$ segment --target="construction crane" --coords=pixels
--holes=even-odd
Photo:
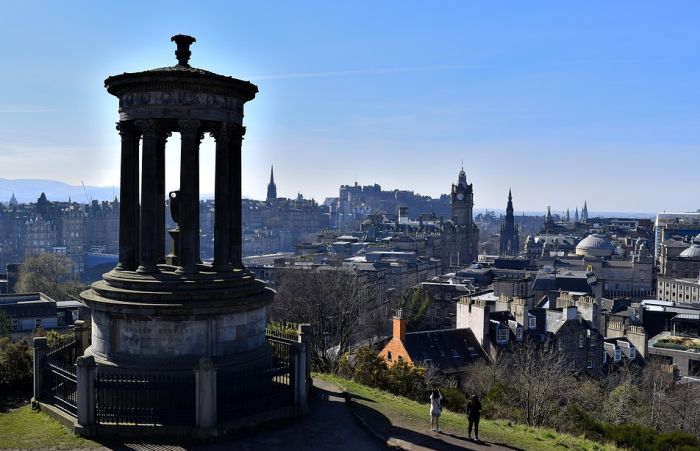
[[[85,185],[83,181],[81,179],[81,183],[83,187],[85,195],[89,206],[92,202],[92,200],[89,196]]]

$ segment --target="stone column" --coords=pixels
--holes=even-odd
[[[121,159],[120,192],[119,250],[119,262],[117,266],[117,270],[134,270],[138,267],[139,237],[139,164],[138,160],[139,152],[140,131],[130,121],[120,121],[116,127],[121,137]]]
[[[241,158],[242,143],[245,132],[245,127],[241,126],[236,126],[233,132],[230,145],[230,168],[229,183],[231,220],[230,227],[230,244],[229,257],[233,268],[243,268],[242,259],[242,168]]]
[[[33,410],[39,410],[39,403],[42,399],[43,381],[43,361],[48,351],[47,337],[33,337],[33,396],[31,402]]]
[[[74,336],[76,341],[76,345],[78,349],[77,356],[82,356],[89,345],[90,335],[91,332],[85,321],[81,320],[75,320],[73,327]]]
[[[215,428],[217,421],[217,383],[216,370],[211,360],[207,358],[201,358],[199,364],[195,371],[196,407],[196,426],[198,430],[198,435],[208,436],[207,429]]]
[[[83,435],[90,435],[89,431],[95,424],[95,406],[96,402],[94,385],[96,364],[93,356],[81,356],[76,359],[77,397],[77,405],[78,423],[81,428],[87,429],[88,433]]]
[[[217,271],[230,271],[230,225],[231,221],[230,186],[230,153],[229,149],[232,131],[232,124],[226,123],[221,123],[218,128],[212,133],[216,141],[215,182],[215,213],[214,236],[214,257],[213,268]]]
[[[180,199],[178,225],[180,232],[179,265],[178,272],[185,273],[192,273],[197,271],[197,265],[199,259],[199,148],[201,137],[200,127],[202,122],[195,120],[180,120],[179,124],[181,137],[180,192]]]
[[[166,243],[165,216],[165,202],[166,198],[165,187],[165,148],[167,139],[171,134],[168,132],[163,132],[159,134],[156,150],[157,160],[156,172],[155,176],[157,181],[158,199],[157,210],[158,226],[157,242],[156,247],[157,263],[165,263],[165,257],[166,253],[165,248]]]
[[[137,271],[141,273],[155,273],[159,271],[157,265],[159,256],[157,244],[163,241],[158,239],[158,235],[164,236],[164,231],[158,228],[164,218],[162,213],[160,222],[158,218],[160,212],[159,205],[163,203],[164,199],[160,197],[158,179],[157,181],[159,157],[158,147],[163,142],[160,138],[161,131],[157,120],[141,120],[136,122],[136,126],[142,130],[143,136],[142,163],[140,233],[140,264]],[[164,252],[164,243],[162,249]]]

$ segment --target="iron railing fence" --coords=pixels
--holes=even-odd
[[[78,356],[78,344],[74,336],[69,336],[60,340],[48,349],[42,363],[42,369],[44,374],[42,391],[43,399],[68,413],[73,416],[77,417],[77,382],[76,367],[75,363]]]
[[[230,369],[222,368],[217,371],[217,414],[220,421],[230,421],[263,412],[285,407],[294,407],[294,393],[295,355],[298,351],[299,344],[293,341],[272,336],[268,336],[267,341],[272,351],[272,360],[269,366],[245,369]]]
[[[96,400],[95,419],[98,424],[137,425],[193,425],[195,421],[195,381],[194,372],[178,373],[163,373],[147,372],[127,373],[123,371],[106,371],[101,367],[96,374],[95,385],[95,396]]]

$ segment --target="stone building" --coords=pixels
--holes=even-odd
[[[657,278],[657,294],[656,298],[661,301],[674,302],[690,304],[696,304],[700,308],[700,277],[690,278],[674,278],[659,275]]]
[[[573,364],[577,371],[595,376],[601,373],[602,361],[602,336],[598,329],[600,311],[595,298],[581,294],[561,293],[556,302],[556,307],[543,308],[534,305],[532,297],[510,296],[503,294],[497,296],[493,293],[486,293],[462,297],[457,305],[457,328],[468,328],[472,330],[477,340],[489,355],[493,356],[502,350],[507,350],[528,339],[552,345],[556,351],[564,354]]]
[[[667,240],[662,243],[660,247],[659,262],[659,275],[664,277],[681,279],[696,278],[700,272],[700,235],[697,235],[690,243],[678,240]]]
[[[452,185],[450,196],[451,219],[445,222],[442,228],[441,242],[442,246],[442,261],[443,271],[466,266],[477,260],[478,248],[479,230],[473,219],[473,189],[472,184],[467,184],[466,175],[463,169],[459,172],[457,184]]]

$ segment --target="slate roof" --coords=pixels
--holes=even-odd
[[[481,358],[486,358],[485,353],[479,344],[470,328],[453,329],[406,333],[403,344],[414,363],[423,364],[431,363],[443,372],[450,372],[461,371],[469,364]]]

